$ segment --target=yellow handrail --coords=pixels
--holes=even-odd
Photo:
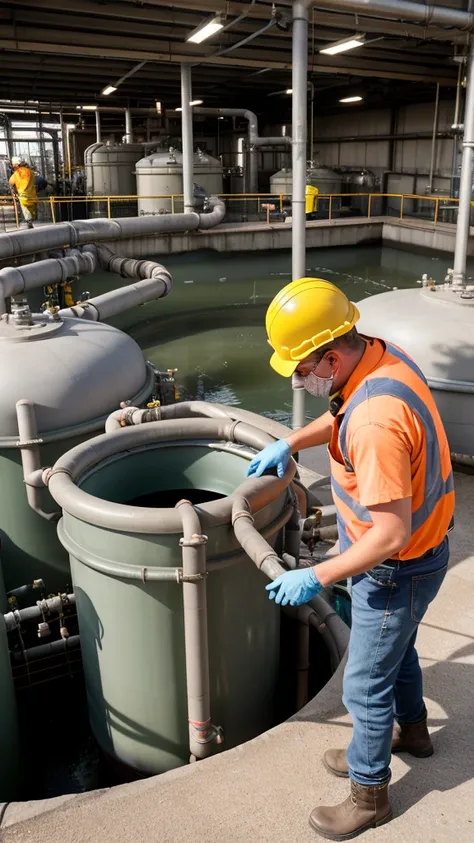
[[[331,222],[342,204],[337,200],[366,197],[367,201],[367,218],[372,220],[374,203],[378,199],[390,198],[399,200],[399,219],[402,220],[408,216],[406,200],[420,201],[433,203],[433,225],[437,226],[441,208],[447,204],[459,204],[459,198],[450,196],[369,192],[371,193],[345,193],[319,194],[318,200],[320,208],[325,208],[327,203],[327,220]],[[87,207],[105,204],[106,208],[98,209],[101,214],[106,213],[110,220],[116,210],[111,203],[137,202],[143,200],[167,200],[172,214],[182,211],[183,194],[160,194],[128,195],[109,195],[59,196],[38,197],[38,205],[49,205],[50,217],[53,223],[57,222],[56,208],[65,203],[70,204],[85,202]],[[255,202],[258,219],[265,206],[267,222],[271,218],[268,203],[274,204],[276,210],[283,214],[285,206],[291,204],[291,194],[273,194],[269,193],[217,194],[232,207],[232,202]],[[17,201],[12,198],[11,194],[0,196],[0,202],[14,208],[16,226],[19,227],[21,220]]]

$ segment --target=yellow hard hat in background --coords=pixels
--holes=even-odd
[[[269,343],[274,350],[270,363],[273,369],[284,377],[290,377],[299,363],[315,350],[350,331],[359,318],[360,314],[357,308],[338,287],[327,281],[315,278],[302,278],[287,285],[277,294],[269,306],[266,315],[266,327]]]

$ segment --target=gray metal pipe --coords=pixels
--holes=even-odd
[[[211,722],[208,629],[207,617],[206,556],[205,546],[208,538],[203,535],[199,516],[189,501],[183,499],[175,506],[182,520],[183,537],[180,541],[182,552],[182,565],[185,576],[193,577],[193,581],[183,582],[183,600],[186,676],[190,751],[192,760],[202,759],[212,754],[212,745],[220,734]]]
[[[17,664],[28,664],[41,659],[75,650],[80,649],[80,635],[74,635],[67,638],[57,640],[33,647],[11,653],[12,661]]]
[[[293,280],[304,277],[306,273],[306,232],[305,199],[307,159],[307,94],[308,44],[308,11],[307,4],[296,1],[293,5],[292,74],[292,130],[293,134],[292,143],[292,265],[292,276]]]
[[[249,557],[270,579],[274,580],[286,572],[279,558],[273,549],[258,532],[254,526],[250,502],[243,496],[239,494],[234,497],[232,513],[232,525],[237,539]],[[326,601],[319,595],[305,605],[298,607],[296,614],[299,620],[313,625],[322,636],[330,653],[332,667],[334,671],[342,659],[347,648],[349,640],[349,631],[347,627]]]
[[[95,272],[97,261],[93,251],[84,251],[74,250],[62,257],[47,259],[19,267],[5,267],[0,270],[0,313],[6,313],[6,298],[46,285],[59,283],[73,276]]]
[[[184,212],[189,213],[193,211],[194,207],[193,141],[193,126],[192,107],[190,104],[192,100],[192,91],[191,68],[189,64],[181,64],[181,92],[182,136],[182,159],[183,181],[184,207]]]
[[[431,193],[433,189],[433,182],[435,165],[436,147],[439,113],[439,104],[440,86],[437,82],[436,89],[435,103],[433,120],[432,141],[431,147],[430,168],[428,187],[428,192]]]
[[[206,214],[195,213],[121,218],[121,219],[102,219],[80,220],[39,227],[32,229],[12,231],[0,235],[0,260],[71,246],[106,240],[124,239],[141,236],[168,234],[201,229],[206,230],[217,225],[223,220],[225,213],[225,204],[216,197],[211,197],[211,212]]]
[[[453,270],[453,281],[452,286],[453,290],[463,290],[466,284],[467,255],[470,224],[473,174],[474,136],[474,37],[471,44],[467,70],[467,81],[465,105],[464,134],[462,144],[462,155],[458,210]]]
[[[270,137],[259,136],[258,121],[257,115],[252,111],[247,109],[227,108],[214,108],[196,107],[194,110],[195,114],[229,116],[240,116],[245,118],[248,122],[249,146],[259,147],[260,146],[284,146],[289,147],[291,144],[291,137],[287,136],[268,136]]]
[[[106,293],[88,300],[82,304],[60,310],[59,317],[76,317],[96,321],[110,318],[124,311],[168,295],[172,288],[172,278],[169,272],[160,264],[154,261],[144,260],[138,260],[118,257],[105,247],[99,245],[97,252],[101,267],[124,277],[144,279],[136,283]]]
[[[125,143],[129,144],[133,143],[133,135],[132,116],[130,108],[125,108],[125,135],[124,137]]]
[[[292,377],[292,393],[293,397],[292,412],[292,430],[298,430],[302,428],[306,425],[305,403],[306,393],[305,389],[301,385],[299,378]]]
[[[324,0],[319,5],[327,9],[334,9],[340,11],[347,11],[376,17],[406,21],[415,21],[427,26],[452,27],[464,32],[474,30],[474,13],[435,5],[426,4],[409,0]],[[363,25],[361,21],[360,26],[363,30]]]
[[[293,5],[292,66],[292,193],[292,279],[296,280],[306,275],[306,209],[305,204],[307,157],[307,82],[308,60],[308,3],[296,1]],[[293,381],[293,427],[298,430],[305,425],[305,391],[295,387]]]
[[[102,139],[101,132],[101,119],[99,110],[96,110],[95,114],[96,132],[96,141],[97,143],[101,143]]]
[[[41,478],[42,473],[39,446],[42,442],[38,434],[34,402],[27,399],[21,399],[16,405],[19,434],[18,446],[20,450],[28,504],[35,512],[47,521],[57,522],[61,515],[58,511],[48,512],[44,511],[41,490],[45,489],[45,485]]]
[[[20,626],[24,623],[39,619],[52,614],[58,614],[63,611],[65,607],[76,604],[76,596],[72,593],[65,595],[57,595],[51,598],[38,601],[35,605],[23,609],[15,610],[4,615],[5,624],[7,631],[13,630]]]

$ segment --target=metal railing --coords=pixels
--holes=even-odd
[[[311,219],[332,221],[355,218],[393,217],[401,220],[416,219],[434,224],[456,222],[459,199],[455,197],[392,193],[345,193],[321,194],[317,197]],[[83,218],[134,216],[138,214],[168,214],[183,213],[184,207],[183,194],[139,196],[135,195],[79,196],[58,196],[38,197],[38,221],[52,223]],[[287,216],[291,216],[291,196],[286,194],[218,194],[227,205],[226,222],[264,222],[268,224],[285,220]],[[21,226],[22,216],[18,202],[13,200],[11,195],[0,196],[0,230]]]

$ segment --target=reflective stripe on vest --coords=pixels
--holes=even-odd
[[[383,395],[398,398],[408,405],[417,416],[423,425],[425,433],[426,452],[425,486],[423,503],[412,515],[412,534],[416,532],[430,516],[439,500],[454,489],[453,474],[451,470],[446,480],[442,478],[439,444],[436,428],[430,411],[422,399],[409,387],[400,381],[386,377],[367,379],[356,392],[350,401],[344,414],[339,431],[339,447],[344,460],[346,471],[353,472],[354,470],[347,453],[347,426],[353,410],[361,403],[369,398]],[[351,510],[359,521],[372,521],[368,509],[356,501],[333,479],[334,492]],[[418,376],[419,370],[415,363],[398,349],[387,344],[387,351],[406,363]],[[426,382],[420,371],[420,377]]]

